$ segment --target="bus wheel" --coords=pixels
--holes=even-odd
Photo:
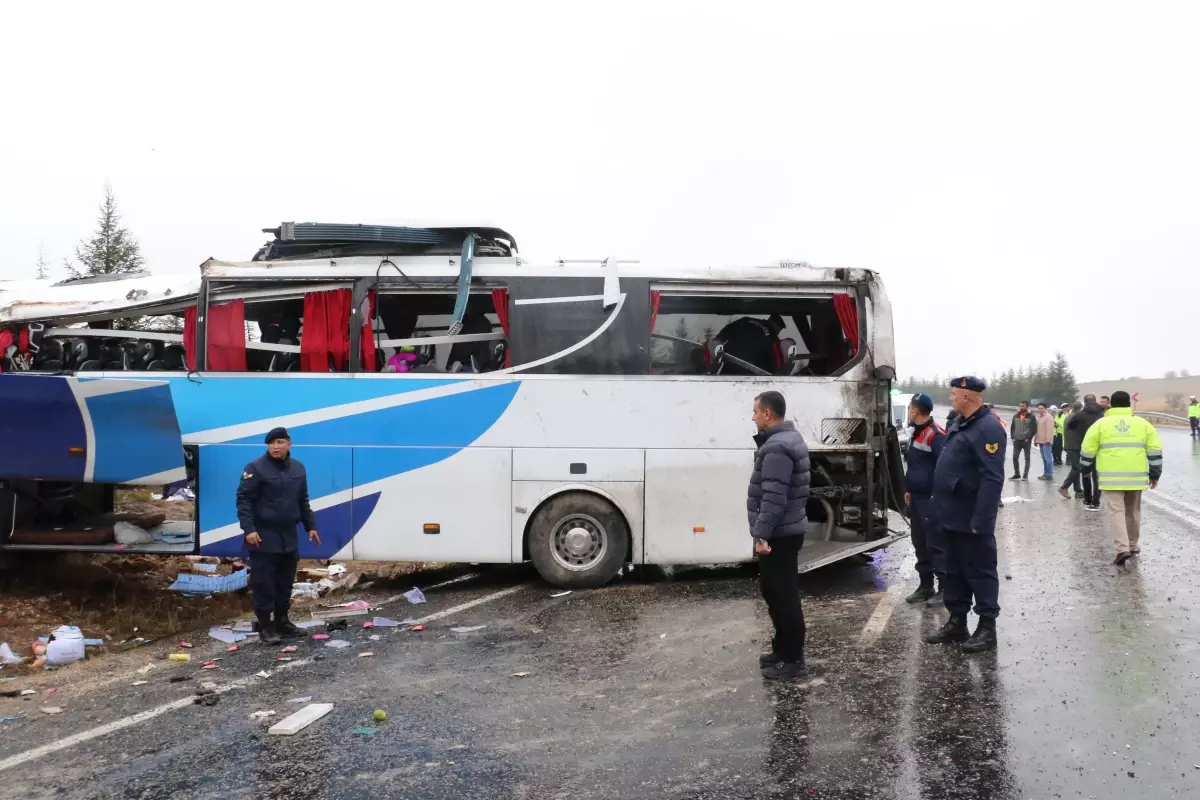
[[[529,532],[529,552],[536,569],[545,580],[557,586],[573,589],[596,588],[604,585],[616,576],[626,562],[629,536],[628,527],[621,513],[608,501],[589,493],[575,492],[552,498],[537,511],[531,521]]]

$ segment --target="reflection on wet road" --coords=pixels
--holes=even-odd
[[[0,700],[0,716],[25,716],[0,727],[0,778],[9,796],[50,797],[746,798],[1183,798],[1200,796],[1200,617],[1197,613],[1200,522],[1200,450],[1184,431],[1163,430],[1167,467],[1161,489],[1146,501],[1142,555],[1125,571],[1111,566],[1113,551],[1103,520],[1038,481],[1009,483],[1005,492],[1029,499],[1006,507],[1000,514],[1001,606],[999,652],[973,657],[920,641],[943,620],[944,612],[909,608],[890,587],[915,585],[907,541],[865,560],[803,576],[814,674],[797,685],[765,685],[755,664],[768,626],[752,569],[681,572],[670,581],[627,583],[561,597],[522,570],[432,591],[424,615],[487,597],[510,585],[518,590],[431,622],[424,634],[350,630],[353,646],[341,652],[302,643],[297,658],[324,657],[228,692],[212,708],[189,705],[4,770],[5,759],[190,695],[194,683],[170,684],[164,664],[146,687],[129,686],[148,653],[113,658],[111,682],[98,688],[61,673],[63,715],[41,715],[42,698]],[[335,704],[334,712],[293,738],[268,737],[252,711],[292,712],[298,695]],[[276,652],[250,645],[221,663],[226,683],[273,667]],[[864,640],[863,628],[874,618],[879,634]],[[375,708],[388,710],[387,722],[371,723]],[[451,626],[488,626],[471,633],[453,633]]]

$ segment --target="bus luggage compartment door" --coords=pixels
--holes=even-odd
[[[83,380],[68,376],[0,374],[0,396],[5,408],[0,420],[0,478],[92,483],[163,485],[186,477],[181,433],[167,382],[118,379]]]
[[[749,533],[746,512],[746,486],[753,467],[754,450],[647,450],[645,473],[645,562],[651,564],[706,564],[744,562],[752,559],[753,543]]]

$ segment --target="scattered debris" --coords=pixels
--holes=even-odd
[[[517,672],[510,675],[510,677],[515,678],[523,678],[528,676],[532,673],[525,671],[521,672]]]
[[[331,564],[327,570],[327,574],[329,577],[333,577],[347,573],[347,567],[343,564]]]
[[[233,645],[245,639],[248,634],[240,633],[226,626],[214,626],[209,629],[209,636],[213,639],[229,645]]]
[[[45,663],[50,666],[62,666],[85,659],[85,650],[84,637],[78,627],[64,625],[52,631],[44,649]],[[35,648],[35,656],[43,653],[37,653]]]
[[[43,696],[49,696],[60,691],[60,687],[52,687],[43,691]]]
[[[326,640],[330,638],[329,634],[322,633],[312,634],[312,639],[316,641]]]
[[[374,653],[370,651],[366,651],[358,654],[358,658],[373,657]]]
[[[398,627],[403,623],[384,617],[375,616],[371,622],[374,627]]]
[[[179,674],[181,675],[174,675],[169,678],[169,682],[174,683],[178,683],[183,682],[189,679],[188,675]]]
[[[362,625],[363,629],[371,629],[375,627],[372,621],[368,620],[369,621],[364,621]]]
[[[156,667],[156,665],[151,663],[137,669],[136,672],[139,674],[146,674]]]
[[[253,620],[240,620],[234,624],[233,629],[235,632],[244,633],[251,633],[255,631]]]
[[[315,619],[301,622],[295,623],[295,627],[305,630],[322,627],[325,627],[325,621]]]
[[[271,673],[264,670],[256,673],[256,677],[260,677],[261,678],[266,679],[271,677]]]
[[[220,699],[220,695],[213,693],[209,693],[202,696],[193,698],[193,703],[197,705],[202,705],[210,707],[216,705]]]
[[[411,627],[410,630],[416,632],[420,632],[425,630],[426,626],[422,624],[416,624]]]
[[[333,709],[333,704],[329,703],[309,705],[272,726],[267,733],[271,735],[293,735],[327,714]]]
[[[282,648],[280,652],[285,653],[292,653],[297,652],[298,648],[296,645],[289,645]]]
[[[19,720],[24,718],[21,716],[8,716],[6,717],[0,717],[0,723],[5,723]]]
[[[239,649],[238,645],[232,645],[226,648],[226,652],[235,652],[239,650]]]
[[[419,588],[415,587],[402,595],[411,603],[409,604],[421,604],[426,603],[426,598],[422,591]]]
[[[216,574],[219,565],[212,563],[195,563],[192,568],[197,572],[211,574]]]
[[[381,636],[377,634],[373,634],[367,638],[371,641],[380,641],[382,637]]]
[[[660,639],[663,639],[667,638],[667,634],[666,633],[662,633],[661,635],[660,633]]]
[[[65,709],[61,707],[57,706],[44,706],[40,709],[43,713],[50,714],[58,714],[62,713]]]
[[[23,689],[20,693],[21,696],[25,696],[32,695],[36,694],[36,691],[32,689]]]
[[[23,663],[23,659],[15,654],[11,649],[7,642],[0,643],[0,664],[10,665]]]
[[[278,662],[289,662],[293,660],[291,656],[287,656],[279,655],[281,656],[276,656],[275,661]]]
[[[319,584],[310,582],[293,583],[292,592],[292,599],[317,599],[320,597]]]
[[[385,721],[387,718],[387,712],[381,709],[376,709],[373,714],[374,721]]]
[[[208,690],[215,690],[217,687],[217,683],[212,681],[204,681],[200,683],[201,687]]]
[[[193,645],[189,642],[180,640],[177,644],[178,648],[192,649]]]
[[[337,649],[345,648],[350,646],[350,643],[344,640],[330,640],[325,643],[326,647]]]
[[[325,621],[329,629],[333,629],[333,622],[341,622],[351,618],[366,616],[367,611],[363,609],[349,609],[336,608],[325,610],[313,610],[311,619]]]
[[[452,632],[459,633],[469,633],[481,630],[487,627],[486,625],[479,625],[475,626],[465,626],[454,627],[450,629]]]
[[[312,696],[303,696],[291,700],[288,702],[295,704],[303,703],[307,703],[312,700]]]
[[[201,668],[206,670],[213,669],[217,668],[219,666],[214,662],[210,661],[203,664]]]
[[[552,598],[557,598],[565,596],[572,594],[571,590],[565,591],[549,595]]]
[[[190,662],[191,655],[187,653],[172,653],[168,655],[168,660],[176,662]]]
[[[215,576],[197,575],[189,573],[180,573],[175,581],[167,589],[190,595],[203,595],[239,591],[247,588],[248,582],[248,569],[242,569],[225,576]]]
[[[259,710],[250,714],[250,718],[258,721],[262,721],[276,714],[275,710]]]
[[[376,733],[376,729],[371,727],[361,727],[353,730],[352,733],[354,735],[360,735],[371,736]]]
[[[354,610],[366,610],[370,608],[370,602],[363,600],[356,600],[345,603],[329,606],[332,608],[340,608]]]

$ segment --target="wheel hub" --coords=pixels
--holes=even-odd
[[[593,567],[602,560],[607,551],[608,541],[607,531],[599,521],[592,517],[582,514],[574,514],[561,519],[551,533],[552,553],[556,562],[568,570],[577,571],[585,571]]]

